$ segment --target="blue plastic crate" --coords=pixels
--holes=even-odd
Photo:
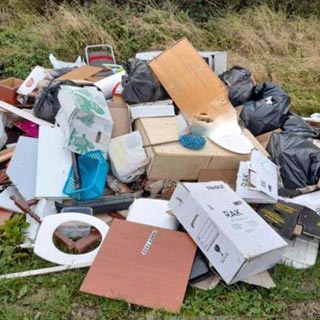
[[[65,184],[63,189],[63,193],[69,196],[78,200],[87,200],[99,198],[103,195],[106,183],[106,179],[108,171],[108,164],[104,157],[103,153],[99,150],[91,151],[78,157],[78,163],[81,185],[81,189],[76,189],[75,186],[73,168],[72,166],[67,180]]]

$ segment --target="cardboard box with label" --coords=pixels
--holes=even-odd
[[[287,244],[249,205],[227,185],[221,181],[202,183],[179,183],[168,205],[180,222],[227,284],[231,284],[267,270],[280,261]]]
[[[162,179],[183,180],[197,180],[201,169],[238,170],[240,161],[246,161],[250,159],[250,154],[244,155],[237,154],[230,151],[226,150],[207,139],[207,142],[202,150],[191,150],[183,147],[179,142],[178,126],[176,117],[163,117],[161,118],[142,118],[135,121],[135,129],[140,131],[142,136],[146,153],[150,159],[150,163],[147,169],[148,178],[152,180]],[[243,132],[258,150],[266,155],[268,154],[248,130],[244,129]]]

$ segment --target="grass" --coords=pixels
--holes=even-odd
[[[218,315],[233,319],[242,317],[256,319],[262,318],[273,319],[318,319],[320,312],[320,276],[319,272],[320,260],[319,258],[316,265],[306,270],[296,270],[283,265],[278,265],[270,271],[277,287],[269,290],[241,283],[228,286],[222,282],[212,291],[203,291],[189,287],[180,313],[175,315],[159,310],[153,310],[133,305],[129,305],[123,301],[116,301],[79,292],[80,286],[87,272],[88,268],[47,275],[6,280],[0,280],[0,320],[59,320],[146,319],[164,319],[173,320],[191,318],[201,319],[208,316],[215,320]],[[22,241],[22,231],[25,226],[23,217],[17,215],[6,223],[4,227],[0,227],[0,269],[2,274],[22,271],[53,266],[30,252],[22,251],[16,248],[14,244]]]
[[[44,1],[38,1],[38,7],[35,1],[7,0],[0,3],[0,59],[4,66],[3,77],[12,76],[24,78],[36,64],[49,67],[48,54],[53,51],[60,59],[75,60],[87,44],[110,43],[114,46],[117,59],[122,63],[139,51],[165,48],[174,41],[186,35],[198,49],[215,50],[228,50],[228,66],[240,65],[250,69],[256,81],[275,81],[285,88],[292,98],[292,110],[302,114],[308,114],[319,111],[320,91],[320,23],[317,17],[288,16],[285,12],[274,10],[265,5],[246,9],[237,13],[227,11],[222,15],[200,22],[194,21],[188,13],[167,1],[161,8],[148,3],[143,11],[135,12],[128,6],[117,7],[113,1],[90,1],[86,6],[49,4],[42,12]],[[114,301],[80,293],[79,289],[88,269],[70,271],[57,274],[21,279],[0,281],[0,320],[109,319],[166,319],[197,318],[224,316],[232,319],[240,317],[246,318],[317,319],[320,313],[320,276],[319,271],[320,259],[313,268],[298,271],[278,264],[271,272],[278,288],[270,290],[255,287],[241,283],[230,286],[220,283],[216,289],[206,292],[189,288],[180,314],[176,315],[126,304],[122,301]],[[29,252],[17,251],[14,244],[21,243],[21,230],[24,226],[23,220],[17,216],[4,227],[0,229],[0,273],[14,272],[51,266]]]

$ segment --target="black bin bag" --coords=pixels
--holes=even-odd
[[[48,85],[43,87],[40,92],[37,96],[35,100],[33,111],[34,115],[39,118],[47,121],[51,123],[55,123],[55,118],[61,106],[59,102],[58,97],[59,90],[61,85],[65,85],[78,86],[77,84],[71,81],[67,80],[60,81],[51,81]]]
[[[169,97],[165,90],[160,83],[153,74],[149,67],[147,63],[138,59],[131,59],[127,67],[127,75],[122,76],[122,85],[123,89],[122,96],[124,101],[130,104],[134,104],[139,103],[156,101],[166,99]]]
[[[281,128],[284,131],[301,136],[302,137],[316,139],[320,138],[320,130],[315,129],[311,126],[299,116],[297,114],[291,113],[289,112],[287,117],[284,123]]]
[[[229,99],[234,107],[241,105],[246,102],[251,100],[254,92],[254,84],[253,80],[249,71],[244,68],[238,66],[234,66],[219,76],[220,78],[228,88],[229,94]]]
[[[290,98],[286,92],[281,87],[274,83],[270,82],[266,82],[256,86],[254,90],[253,101],[250,101],[243,104],[240,116],[244,122],[246,127],[250,130],[253,135],[257,136],[270,131],[280,128],[286,120],[290,105]]]
[[[314,185],[318,183],[320,176],[320,149],[310,141],[304,138],[294,134],[286,132],[279,133],[272,133],[271,137],[267,146],[267,150],[271,156],[272,160],[280,167],[280,171],[284,186],[286,188],[290,189],[303,188],[309,185]]]

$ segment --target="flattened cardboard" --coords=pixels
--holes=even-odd
[[[276,199],[271,198],[271,197],[255,188],[251,186],[249,181],[250,179],[249,166],[250,162],[246,161],[241,161],[240,163],[239,170],[237,176],[236,191],[246,202],[251,203],[275,203]]]
[[[224,169],[226,170],[212,169],[202,169],[199,174],[198,178],[198,182],[218,181],[222,181],[226,183],[234,190],[236,189],[237,171],[238,170],[230,170]]]
[[[141,305],[146,307],[163,309],[173,312],[178,312],[183,302],[184,297],[196,250],[196,245],[186,233],[149,226],[116,219],[112,223],[109,231],[100,249],[98,254],[81,286],[80,291],[110,298],[124,300],[130,303]]]
[[[249,175],[250,183],[259,191],[263,193],[276,200],[278,199],[278,166],[258,151],[259,150],[253,149],[251,155],[249,167]]]
[[[181,111],[185,112],[187,115],[197,117],[207,117],[213,120],[222,114],[233,108],[228,98],[228,92],[226,87],[205,61],[201,57],[197,51],[186,38],[183,38],[161,54],[148,63],[154,73]]]
[[[132,131],[131,128],[130,113],[128,105],[126,103],[119,101],[111,101],[111,100],[107,102],[111,116],[113,120],[112,138],[113,138],[130,133]]]
[[[85,80],[102,71],[104,69],[102,68],[90,66],[81,66],[59,77],[58,80]]]

